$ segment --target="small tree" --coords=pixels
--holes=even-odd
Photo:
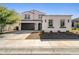
[[[6,18],[8,19],[7,24],[8,25],[12,25],[18,23],[19,25],[20,21],[20,18],[19,13],[18,15],[15,11],[11,11],[11,13],[10,17]]]
[[[12,10],[10,10],[4,7],[0,6],[0,32],[3,33],[3,30],[6,25],[10,25],[18,22],[20,19],[19,15],[14,11]]]

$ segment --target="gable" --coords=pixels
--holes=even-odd
[[[35,10],[29,10],[31,11],[26,11],[21,14],[39,14],[44,15],[45,13]]]

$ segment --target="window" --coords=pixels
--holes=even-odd
[[[28,15],[28,19],[30,19],[30,15]]]
[[[25,19],[27,19],[27,15],[25,13]]]
[[[69,18],[68,21],[69,23]]]
[[[49,19],[48,24],[49,28],[53,28],[53,20],[51,19]]]
[[[65,20],[60,20],[60,26],[61,28],[65,28]]]
[[[45,21],[46,23],[46,18]]]
[[[43,24],[43,20],[41,20],[42,22]]]
[[[39,15],[39,19],[43,18],[41,17],[43,16]]]
[[[25,19],[30,19],[30,15],[25,14]]]
[[[72,27],[74,27],[74,22],[72,22]]]

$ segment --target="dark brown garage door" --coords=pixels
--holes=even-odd
[[[21,23],[21,30],[34,30],[35,29],[34,24],[35,23]]]

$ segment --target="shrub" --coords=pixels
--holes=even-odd
[[[65,32],[70,32],[68,30]]]
[[[76,30],[79,30],[79,28],[76,28]]]
[[[39,35],[40,35],[40,38],[42,38],[44,33],[46,32],[42,31],[41,31]]]
[[[72,30],[76,30],[76,28],[72,28]]]
[[[50,31],[49,33],[52,34],[54,32]]]
[[[60,31],[57,32],[60,33]]]
[[[41,30],[41,34],[44,34],[46,32],[42,31]]]

